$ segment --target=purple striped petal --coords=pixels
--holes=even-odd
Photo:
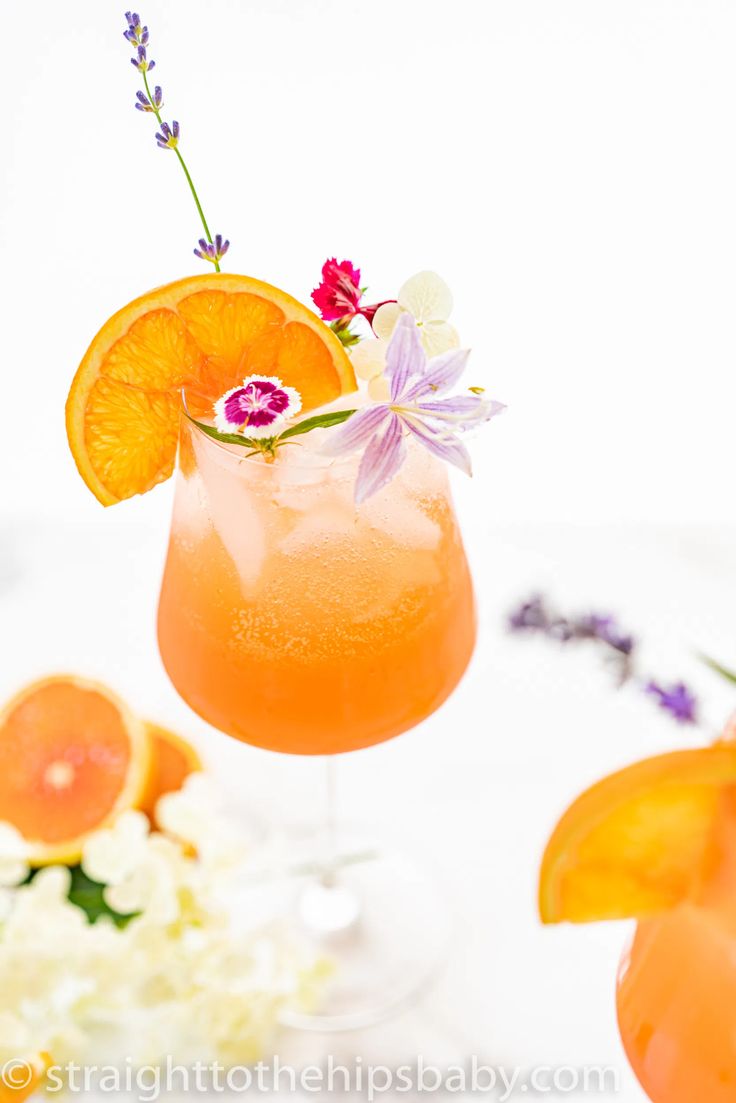
[[[353,451],[367,444],[374,436],[384,421],[389,417],[393,417],[388,406],[384,404],[376,404],[359,411],[347,420],[344,426],[331,435],[323,450],[328,454],[337,455]]]
[[[459,380],[465,369],[470,350],[452,349],[431,359],[424,374],[407,392],[402,398],[407,403],[430,394],[439,394],[447,390]]]
[[[396,401],[402,394],[411,378],[423,372],[426,365],[426,356],[422,347],[416,323],[410,314],[403,314],[399,318],[386,350],[386,363],[385,374],[390,382],[392,401]]]
[[[486,422],[506,408],[504,404],[494,401],[487,401],[477,396],[467,395],[460,395],[434,401],[416,403],[416,407],[427,417],[453,422],[457,428],[464,430]]]
[[[470,455],[464,444],[456,437],[446,431],[440,431],[434,430],[417,419],[402,415],[402,421],[416,438],[431,452],[441,459],[452,464],[468,475],[472,475],[472,468]]]
[[[395,414],[391,414],[385,430],[381,435],[374,436],[363,454],[357,476],[354,493],[355,502],[358,506],[381,489],[392,480],[404,462],[406,452],[401,421]]]

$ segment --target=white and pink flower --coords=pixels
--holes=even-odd
[[[296,389],[284,385],[279,377],[252,375],[244,379],[242,385],[232,388],[219,398],[214,406],[216,428],[222,433],[238,433],[249,439],[264,439],[274,437],[285,428],[287,422],[302,409],[301,396]]]

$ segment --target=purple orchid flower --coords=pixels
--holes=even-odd
[[[390,401],[369,406],[353,415],[328,445],[329,452],[336,455],[364,448],[355,487],[355,500],[358,505],[379,491],[397,474],[406,456],[405,438],[409,434],[435,455],[471,475],[471,457],[457,434],[489,420],[505,408],[503,404],[474,395],[438,398],[457,382],[465,369],[470,350],[452,349],[428,361],[422,346],[416,322],[408,313],[400,317],[387,348],[385,373],[390,385]]]

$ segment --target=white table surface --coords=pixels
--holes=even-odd
[[[697,663],[692,652],[700,647],[736,665],[734,637],[736,530],[691,527],[498,524],[464,486],[458,488],[467,542],[476,575],[481,618],[481,640],[470,671],[448,704],[417,730],[385,745],[340,758],[341,803],[362,821],[376,820],[399,841],[412,840],[436,858],[458,917],[451,961],[430,993],[404,1014],[366,1031],[339,1036],[285,1034],[278,1044],[281,1058],[310,1063],[326,1055],[392,1064],[421,1054],[429,1063],[450,1064],[475,1054],[496,1065],[608,1065],[621,1069],[619,1100],[634,1103],[645,1098],[626,1066],[614,1022],[614,979],[628,924],[543,929],[534,912],[537,869],[545,838],[568,800],[595,778],[638,757],[703,739],[678,728],[633,690],[614,692],[595,655],[563,653],[542,641],[521,642],[505,635],[502,618],[510,605],[536,587],[549,592],[567,609],[609,608],[646,641],[642,652],[651,671],[663,678],[684,676],[703,692],[715,724],[726,715],[734,696]],[[275,755],[236,743],[213,731],[188,710],[168,683],[157,653],[154,631],[156,597],[166,541],[170,488],[163,488],[144,500],[104,512],[93,504],[79,518],[7,519],[0,529],[0,614],[3,632],[0,696],[41,674],[65,669],[101,678],[123,693],[138,710],[178,729],[195,742],[227,792],[260,820],[278,825],[287,815],[312,814],[321,781],[317,761]]]

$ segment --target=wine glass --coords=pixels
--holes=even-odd
[[[472,583],[443,463],[409,441],[407,461],[391,483],[358,507],[353,496],[358,457],[327,458],[320,449],[320,430],[268,462],[212,438],[183,416],[175,504],[158,614],[159,646],[164,665],[178,693],[205,721],[241,741],[281,753],[324,756],[328,764],[325,845],[317,876],[301,890],[296,911],[301,923],[324,941],[339,962],[321,1014],[301,1024],[336,1028],[372,1022],[403,1002],[428,977],[443,935],[441,901],[431,880],[403,860],[383,853],[376,861],[342,867],[335,837],[334,756],[378,744],[411,728],[435,711],[455,688],[471,658],[477,633]]]

